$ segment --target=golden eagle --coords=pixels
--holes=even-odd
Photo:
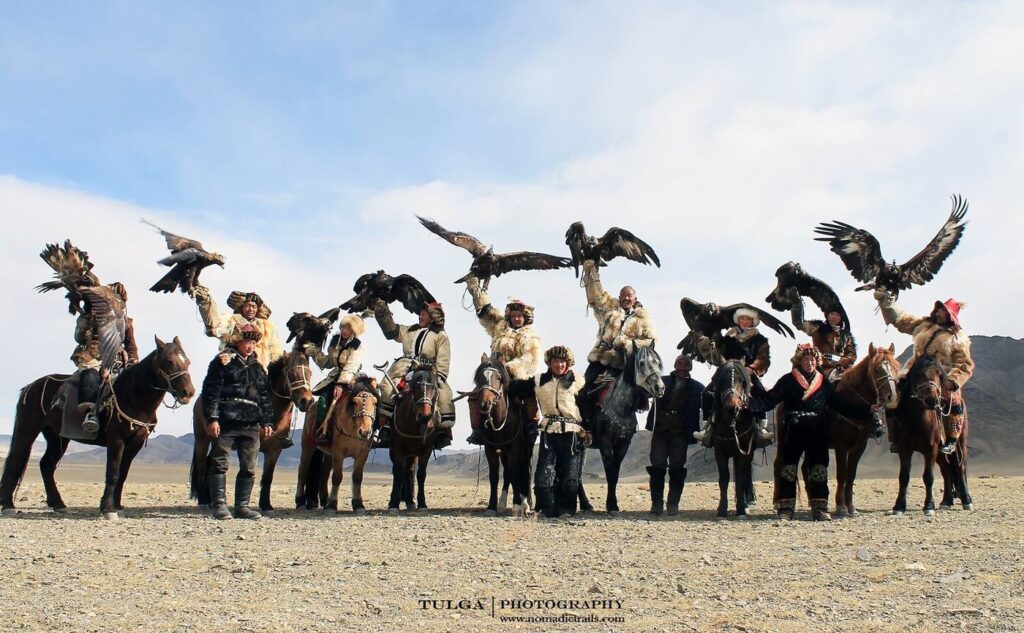
[[[66,297],[69,302],[69,312],[74,315],[83,311],[81,289],[85,287],[94,287],[100,285],[100,281],[92,270],[94,265],[89,259],[87,253],[73,246],[70,240],[66,240],[62,246],[55,244],[47,244],[39,256],[53,269],[56,279],[40,284],[34,288],[39,292],[47,292],[63,288],[67,290]]]
[[[373,305],[378,298],[390,304],[395,301],[400,301],[405,309],[417,315],[427,304],[436,302],[434,298],[419,281],[409,275],[404,274],[393,277],[380,270],[375,273],[364,274],[358,278],[353,287],[356,296],[343,303],[338,307],[351,313],[361,312],[373,309]]]
[[[286,342],[296,341],[292,349],[301,351],[307,343],[311,343],[321,350],[340,312],[340,308],[334,308],[318,316],[305,312],[293,313],[285,325],[290,332]]]
[[[735,326],[734,317],[736,312],[741,309],[756,311],[759,315],[760,322],[781,335],[793,338],[794,334],[791,328],[767,312],[746,303],[738,303],[722,307],[713,303],[699,303],[687,297],[681,300],[680,307],[686,323],[691,330],[676,347],[702,362],[709,362],[698,349],[696,344],[699,336],[706,336],[714,341],[716,345],[721,343],[722,331]]]
[[[571,262],[575,269],[577,278],[579,274],[579,267],[582,261],[589,259],[595,261],[598,266],[604,266],[606,262],[620,256],[645,265],[654,264],[660,268],[660,260],[652,247],[629,231],[616,227],[609,228],[600,239],[587,235],[582,222],[575,222],[570,226],[565,235],[572,257]]]
[[[777,284],[774,290],[764,299],[776,310],[782,311],[789,310],[794,306],[788,291],[794,288],[799,296],[808,297],[819,307],[826,316],[829,312],[836,311],[841,314],[844,325],[849,329],[850,325],[847,314],[838,296],[829,285],[805,272],[799,263],[790,261],[778,268],[776,272]]]
[[[149,289],[153,291],[171,293],[177,288],[191,296],[199,283],[198,278],[200,273],[205,267],[216,264],[224,268],[225,260],[223,255],[206,251],[200,242],[173,234],[162,229],[148,220],[142,219],[141,221],[157,230],[165,238],[167,247],[171,251],[171,255],[157,262],[162,265],[172,267],[170,271]]]
[[[814,239],[829,243],[832,251],[838,254],[853,277],[864,284],[855,290],[884,289],[898,296],[899,290],[906,290],[915,285],[922,285],[932,279],[947,258],[957,246],[966,227],[966,223],[962,221],[968,209],[967,200],[955,194],[952,198],[952,211],[941,229],[919,253],[902,265],[886,262],[883,258],[878,240],[869,232],[838,221],[821,224],[813,230],[821,236]]]

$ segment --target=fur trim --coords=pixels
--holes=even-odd
[[[743,316],[747,316],[753,319],[753,327],[757,327],[760,323],[760,316],[757,310],[746,308],[738,308],[732,317],[734,322],[738,327],[739,323],[739,318]]]
[[[522,300],[510,297],[505,308],[504,317],[507,322],[512,311],[520,311],[524,316],[524,326],[531,326],[534,322],[534,307],[526,304]]]
[[[544,355],[544,360],[545,364],[549,363],[553,359],[562,359],[567,361],[571,368],[574,364],[574,356],[572,352],[568,347],[562,346],[553,346],[546,351]]]
[[[364,320],[357,314],[347,314],[340,321],[339,327],[347,325],[351,328],[353,335],[357,338],[362,336],[365,332],[366,328]]]
[[[797,345],[791,361],[794,366],[799,365],[802,358],[807,355],[811,355],[815,357],[818,364],[820,365],[823,360],[821,353],[815,346],[810,343],[802,343]]]

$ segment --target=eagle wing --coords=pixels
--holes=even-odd
[[[449,231],[445,229],[437,223],[429,219],[420,216],[416,216],[422,225],[435,234],[441,237],[450,243],[466,250],[471,253],[474,257],[479,257],[485,254],[489,250],[484,244],[474,237],[465,233],[454,231]]]
[[[837,293],[825,282],[807,273],[797,264],[791,262],[778,270],[777,277],[785,267],[785,276],[786,288],[779,288],[779,294],[784,298],[786,290],[790,287],[795,288],[801,297],[809,297],[824,314],[834,310],[838,311],[842,316],[843,322],[849,327],[849,319],[844,307]],[[772,305],[777,309],[787,309],[793,306],[781,306]],[[780,285],[783,280],[780,276]]]
[[[844,264],[856,280],[866,283],[872,282],[884,268],[884,261],[878,240],[869,232],[839,221],[829,223],[821,223],[813,231],[819,235],[815,240],[829,243],[832,251],[839,255]]]
[[[573,262],[568,258],[536,252],[521,251],[512,253],[497,255],[495,258],[494,275],[499,276],[504,273],[515,270],[550,270],[569,267]]]
[[[122,350],[127,328],[127,317],[125,304],[119,295],[107,286],[97,286],[95,287],[83,287],[80,292],[88,305],[89,313],[96,325],[96,332],[99,342],[101,362],[103,367],[110,369]]]
[[[690,330],[676,347],[700,362],[710,362],[697,347],[697,341],[702,336],[707,336],[717,343],[721,336],[721,330],[725,328],[718,325],[721,320],[719,307],[712,303],[700,303],[685,296],[680,302],[680,308],[686,323]]]
[[[177,253],[189,249],[197,249],[201,251],[205,250],[200,242],[192,239],[176,235],[163,229],[142,217],[140,221],[158,231],[165,239],[167,248],[173,253]]]
[[[598,250],[602,259],[608,261],[617,257],[625,257],[633,261],[647,265],[652,263],[660,268],[660,260],[651,246],[627,230],[612,226],[598,242]]]
[[[339,308],[351,313],[363,311],[370,308],[375,298],[373,295],[370,287],[371,283],[378,273],[367,273],[359,277],[353,285],[353,292],[356,294],[352,298],[340,304]]]
[[[582,262],[587,257],[587,245],[588,239],[583,222],[575,222],[570,226],[565,235],[565,243],[569,248],[571,255],[571,263],[575,270],[576,277],[579,277],[579,267]]]
[[[56,244],[47,244],[39,255],[54,272],[55,279],[38,285],[35,289],[39,292],[46,292],[63,288],[67,290],[67,297],[71,314],[79,313],[82,297],[80,291],[82,287],[99,286],[99,279],[92,271],[93,265],[86,252],[73,246],[70,240],[66,240],[63,246]]]
[[[333,320],[316,316],[307,312],[295,313],[288,319],[286,326],[290,333],[285,343],[297,340],[293,348],[300,349],[307,343],[312,343],[321,349],[333,324]],[[337,308],[333,311],[337,315]]]
[[[946,259],[958,245],[966,228],[966,222],[962,222],[968,208],[968,203],[965,198],[955,194],[952,198],[952,211],[944,224],[928,245],[912,258],[900,267],[899,288],[904,290],[910,288],[913,284],[921,285],[931,280],[941,267]]]
[[[402,304],[405,309],[414,314],[418,314],[427,304],[436,302],[433,296],[416,278],[406,274],[402,274],[393,278],[391,296],[386,298],[389,302],[397,300]]]
[[[717,323],[723,329],[730,327],[734,325],[734,317],[737,310],[742,309],[754,310],[759,314],[760,322],[781,335],[794,338],[794,332],[789,326],[781,321],[765,310],[756,307],[747,303],[738,303],[722,307]]]

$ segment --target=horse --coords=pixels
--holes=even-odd
[[[439,385],[434,364],[415,360],[410,368],[410,375],[404,386],[399,383],[394,390],[395,404],[389,453],[392,464],[393,483],[388,508],[389,513],[398,514],[400,503],[405,502],[406,509],[417,509],[424,512],[427,508],[424,486],[428,461],[437,435],[437,404],[439,392]],[[417,492],[415,503],[412,498],[414,490]]]
[[[166,393],[170,393],[178,405],[187,404],[196,393],[188,371],[190,363],[177,336],[168,344],[155,337],[156,349],[140,361],[123,369],[112,381],[107,377],[103,392],[106,396],[96,412],[100,423],[100,431],[95,439],[78,441],[83,443],[107,447],[105,482],[99,509],[104,519],[115,520],[123,515],[122,492],[132,462],[157,424],[157,411]],[[58,490],[54,475],[60,460],[66,451],[70,440],[61,436],[63,409],[52,405],[59,388],[72,377],[65,374],[50,374],[37,379],[21,390],[16,412],[10,448],[0,481],[0,506],[4,515],[15,515],[14,495],[27,466],[32,444],[41,432],[46,440],[46,450],[39,464],[46,493],[46,504],[56,512],[64,512],[67,508]]]
[[[752,380],[748,370],[741,361],[729,360],[719,367],[711,387],[715,395],[713,407],[712,425],[710,429],[716,464],[718,468],[720,496],[716,516],[721,518],[728,517],[728,488],[730,481],[729,459],[734,463],[736,518],[747,518],[752,476],[752,462],[755,449],[755,430],[754,417],[749,408],[751,394]]]
[[[504,470],[505,480],[512,488],[514,513],[518,516],[529,516],[531,512],[528,496],[530,464],[535,436],[527,431],[527,422],[524,407],[510,399],[511,380],[502,363],[497,359],[484,354],[474,374],[474,388],[471,392],[470,405],[479,407],[481,415],[483,443],[489,470],[490,495],[485,515],[497,516],[499,503],[498,496],[499,468]]]
[[[837,393],[849,400],[859,400],[868,404],[879,404],[889,408],[895,408],[900,400],[896,380],[901,365],[896,358],[894,344],[885,349],[869,344],[868,355],[843,373],[842,378],[834,387]],[[854,503],[854,486],[858,465],[874,429],[874,423],[871,419],[853,420],[830,411],[830,447],[835,450],[836,478],[836,517],[858,515]],[[804,461],[804,482],[808,481],[808,465]]]
[[[373,428],[380,396],[375,379],[359,375],[347,394],[332,404],[325,421],[331,430],[331,440],[328,446],[318,446],[315,441],[316,409],[312,408],[306,412],[301,438],[301,451],[295,500],[297,508],[314,509],[318,502],[329,512],[337,513],[338,509],[338,493],[343,477],[344,458],[353,457],[351,505],[354,513],[361,514],[365,512],[361,491],[364,467],[371,450]],[[331,492],[327,493],[327,478],[333,472]]]
[[[896,412],[898,422],[895,437],[900,462],[899,479],[899,491],[891,515],[903,515],[906,511],[907,502],[906,498],[910,475],[910,467],[914,451],[921,453],[925,460],[922,478],[926,489],[926,496],[923,509],[925,516],[934,516],[935,510],[932,488],[934,482],[933,467],[939,460],[941,472],[950,474],[944,489],[949,491],[949,501],[952,506],[952,491],[948,487],[955,486],[965,509],[971,509],[973,505],[967,487],[962,461],[966,460],[966,437],[963,433],[958,440],[958,449],[952,459],[940,460],[940,449],[943,443],[944,435],[941,406],[943,399],[943,387],[947,379],[946,372],[933,355],[924,355],[916,359],[906,379],[906,384]],[[948,471],[940,464],[946,460]],[[955,463],[956,467],[948,466]]]
[[[621,466],[637,428],[636,405],[638,395],[657,398],[664,394],[665,388],[661,376],[663,367],[661,359],[653,347],[637,347],[634,352],[626,357],[623,370],[607,388],[603,403],[598,407],[593,434],[594,439],[592,447],[600,451],[607,484],[606,511],[614,517],[619,513],[616,491]],[[580,488],[578,493],[582,510],[590,506],[581,478]]]
[[[260,484],[259,508],[265,515],[274,511],[270,498],[271,486],[277,462],[284,449],[285,440],[289,439],[293,406],[304,412],[308,411],[314,402],[311,386],[312,372],[308,364],[308,356],[300,351],[291,351],[269,363],[268,371],[274,420],[273,432],[269,438],[260,440],[260,452],[265,453]],[[193,410],[193,428],[195,443],[190,472],[190,497],[197,499],[198,507],[203,510],[211,504],[209,489],[206,481],[207,459],[212,438],[208,435],[207,424],[200,399],[195,404]]]

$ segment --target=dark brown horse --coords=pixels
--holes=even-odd
[[[870,343],[868,355],[845,372],[842,379],[836,384],[836,391],[847,399],[870,404],[879,404],[891,409],[897,406],[899,399],[896,380],[901,365],[894,355],[895,347],[876,348]],[[875,426],[873,419],[850,419],[830,412],[830,447],[835,449],[835,457],[837,485],[836,490],[836,516],[856,516],[857,512],[854,503],[854,485],[858,466]],[[807,473],[808,463],[804,461],[804,482],[808,481]]]
[[[717,511],[717,517],[728,517],[728,488],[730,480],[729,459],[734,462],[736,518],[747,518],[747,512],[753,455],[755,448],[753,416],[749,408],[751,389],[751,378],[746,367],[740,361],[727,361],[717,370],[713,386],[715,397],[711,430],[715,458],[719,473],[720,502]]]
[[[113,381],[110,396],[98,410],[100,430],[95,440],[77,440],[83,443],[108,447],[104,489],[100,502],[100,511],[105,519],[116,520],[122,511],[122,490],[133,460],[157,424],[157,411],[166,393],[171,393],[178,404],[185,404],[196,394],[188,372],[190,363],[177,336],[167,344],[155,337],[156,349],[139,362],[124,369]],[[61,374],[51,374],[40,378],[22,389],[17,406],[12,440],[0,483],[0,506],[5,514],[15,514],[14,495],[27,466],[33,441],[42,433],[47,445],[40,467],[48,506],[58,512],[67,510],[53,476],[70,440],[61,437],[62,409],[51,405],[61,385],[71,377]]]
[[[526,432],[526,414],[524,408],[510,400],[511,380],[502,363],[484,353],[474,375],[474,387],[469,404],[480,408],[483,442],[489,470],[490,495],[485,515],[498,515],[498,498],[499,468],[504,470],[505,480],[511,484],[513,495],[513,510],[516,515],[524,517],[532,514],[528,498],[530,464],[532,456],[533,435]]]
[[[907,505],[907,490],[913,453],[918,452],[924,456],[923,480],[926,492],[923,510],[926,516],[934,516],[935,508],[932,488],[934,481],[933,467],[939,458],[944,436],[941,406],[946,375],[944,370],[933,356],[925,355],[916,359],[906,379],[904,390],[900,395],[900,403],[897,409],[897,425],[895,437],[900,463],[898,496],[890,514],[899,515],[905,513]],[[953,481],[962,498],[966,498],[965,508],[970,502],[965,480]],[[962,435],[960,441],[966,443]]]
[[[271,436],[260,441],[260,450],[264,455],[260,487],[259,508],[265,514],[273,512],[270,495],[273,478],[277,462],[284,448],[285,439],[289,439],[293,406],[306,413],[315,400],[311,390],[311,371],[308,357],[300,351],[292,351],[271,362],[268,369],[274,420],[274,427]],[[207,459],[211,442],[202,408],[201,401],[197,401],[193,409],[193,427],[195,443],[190,475],[192,498],[196,498],[201,509],[208,507],[211,501],[206,479]]]
[[[389,513],[398,513],[400,505],[403,501],[407,508],[425,511],[427,507],[424,488],[427,466],[437,432],[436,409],[439,391],[438,381],[434,365],[414,362],[410,369],[411,374],[404,388],[394,389],[395,405],[392,423],[392,437],[389,453],[392,464],[393,483],[388,508]],[[416,502],[412,500],[416,490]]]
[[[330,445],[316,445],[316,408],[312,408],[306,413],[301,438],[301,451],[296,492],[296,507],[310,509],[317,508],[317,502],[328,511],[337,513],[338,508],[338,495],[343,476],[343,465],[345,458],[352,457],[352,509],[357,515],[365,512],[361,491],[364,467],[371,449],[373,425],[376,419],[380,394],[375,380],[361,375],[343,399],[336,401],[329,410],[325,422],[330,425]],[[329,494],[327,488],[327,479],[333,473],[332,486]]]

